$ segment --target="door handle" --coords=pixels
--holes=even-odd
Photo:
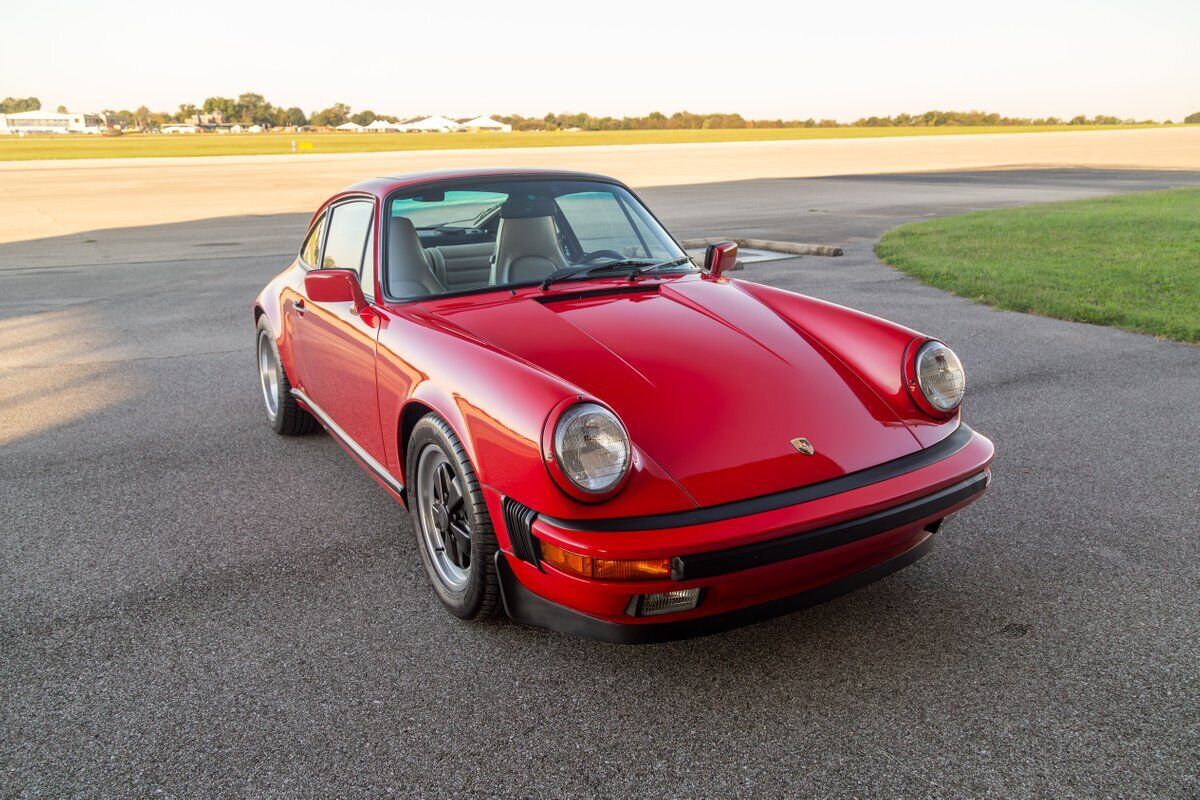
[[[303,316],[306,309],[305,305],[305,301],[302,297],[294,302],[293,306],[295,310],[299,316]]]

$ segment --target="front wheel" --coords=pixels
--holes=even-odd
[[[430,413],[417,423],[410,438],[406,459],[406,474],[409,480],[408,497],[420,556],[435,594],[451,613],[462,619],[474,620],[489,617],[499,605],[499,587],[495,567],[496,540],[484,498],[473,468],[459,440],[447,423],[438,414]]]

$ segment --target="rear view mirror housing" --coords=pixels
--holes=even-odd
[[[357,315],[368,306],[361,287],[357,273],[348,269],[316,269],[308,272],[304,278],[305,292],[310,300],[317,303],[332,303],[349,302],[353,304],[353,310]]]
[[[720,277],[724,272],[733,269],[737,262],[738,246],[736,242],[730,241],[712,243],[706,247],[704,262],[704,268],[714,278]]]

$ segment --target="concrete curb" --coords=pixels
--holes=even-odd
[[[842,248],[834,246],[745,238],[721,237],[707,237],[699,239],[689,239],[681,242],[684,248],[701,248],[713,243],[724,241],[734,241],[741,247],[764,250],[797,255],[806,255],[830,257],[843,256]]]

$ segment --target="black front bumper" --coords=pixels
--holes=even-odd
[[[797,611],[828,601],[893,573],[920,559],[932,548],[934,537],[932,533],[919,544],[899,555],[852,574],[806,591],[745,608],[707,616],[655,623],[620,624],[589,616],[544,599],[525,588],[516,577],[502,552],[496,552],[496,565],[506,612],[515,621],[565,633],[618,644],[644,644],[690,638],[721,632]]]
[[[981,494],[990,483],[990,472],[984,470],[955,484],[916,499],[864,516],[805,532],[737,547],[676,557],[671,561],[671,578],[678,581],[706,578],[777,563],[809,555],[873,536],[942,514],[949,509]]]

